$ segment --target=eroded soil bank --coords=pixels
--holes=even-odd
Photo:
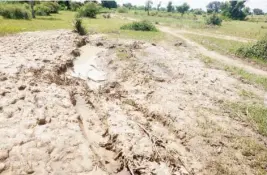
[[[107,39],[101,36],[91,36],[87,38],[82,38],[69,31],[59,30],[60,31],[30,32],[1,38],[0,57],[0,79],[1,83],[0,120],[0,173],[5,174],[88,174],[96,175],[115,174],[125,175],[144,174],[170,175],[175,174],[257,174],[266,170],[266,163],[265,159],[256,155],[248,154],[244,150],[247,142],[259,145],[263,148],[266,144],[266,138],[258,134],[255,129],[242,121],[233,119],[228,111],[221,106],[224,101],[245,101],[240,94],[240,89],[250,90],[259,96],[264,96],[264,91],[233,78],[227,72],[206,67],[192,49],[184,46],[174,47],[172,43],[153,44],[137,41]],[[265,155],[264,149],[258,149],[257,154]]]

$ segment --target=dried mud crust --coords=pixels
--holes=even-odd
[[[222,100],[242,100],[238,93],[240,88],[245,88],[263,95],[263,92],[249,85],[243,84],[222,71],[208,68],[197,59],[197,55],[190,52],[189,48],[174,49],[166,45],[158,45],[136,41],[126,40],[108,40],[103,37],[93,36],[89,38],[80,38],[70,31],[55,31],[26,33],[1,38],[1,43],[7,43],[3,48],[1,44],[0,52],[4,54],[0,59],[1,70],[0,75],[1,86],[0,117],[0,173],[5,174],[90,174],[95,175],[116,174],[120,175],[153,174],[161,175],[180,174],[257,174],[257,170],[253,163],[255,157],[247,157],[242,154],[242,148],[238,146],[239,138],[253,138],[259,144],[265,145],[266,139],[242,123],[233,119],[219,107]],[[85,81],[78,78],[72,78],[67,70],[71,68],[74,57],[79,55],[78,43],[79,47],[89,41],[89,44],[107,48],[97,55],[97,68],[107,73],[107,80],[100,83],[100,88],[96,90],[90,89]],[[19,55],[13,55],[12,46],[26,48],[19,51]],[[51,44],[57,45],[57,49],[53,50]],[[32,54],[32,49],[37,56],[37,60]],[[8,44],[10,40],[14,41],[12,45]],[[10,59],[11,64],[7,64],[7,59]]]

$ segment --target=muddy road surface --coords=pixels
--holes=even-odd
[[[259,88],[246,84],[232,77],[226,72],[206,67],[192,49],[183,45],[176,47],[171,43],[163,43],[153,44],[139,41],[108,39],[104,36],[94,35],[87,37],[80,37],[70,31],[58,30],[59,31],[32,32],[2,37],[0,41],[0,144],[0,174],[39,174],[119,175],[171,175],[216,174],[257,174],[264,171],[267,165],[257,159],[256,155],[249,156],[243,152],[243,139],[250,140],[259,145],[266,146],[266,138],[260,135],[254,128],[243,122],[232,118],[230,113],[221,104],[226,101],[245,101],[240,94],[240,89],[249,90],[260,96],[264,96],[264,91]]]

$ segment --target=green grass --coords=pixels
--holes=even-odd
[[[262,76],[249,73],[244,70],[240,68],[238,68],[231,66],[225,66],[225,70],[231,72],[231,73],[239,76],[240,78],[245,80],[251,83],[251,84],[255,84],[259,85],[263,87],[267,90],[267,78],[266,76]]]
[[[161,12],[157,15],[153,16],[149,16],[143,11],[136,11],[137,13],[135,15],[134,11],[130,11],[126,16],[138,19],[143,19],[148,20],[152,22],[158,22],[163,25],[167,25],[181,29],[192,30],[198,32],[204,32],[216,34],[235,36],[240,37],[252,39],[258,39],[264,35],[267,31],[267,18],[261,17],[262,19],[257,22],[243,21],[223,21],[222,26],[218,27],[210,27],[205,25],[205,17],[199,15],[195,16],[191,14],[186,14],[182,17],[177,13],[173,13]],[[160,14],[163,17],[159,17]]]
[[[262,135],[267,136],[267,108],[260,104],[245,104],[241,102],[228,102],[225,107],[230,110],[230,113],[231,117],[240,119],[252,123],[252,127],[254,125],[256,130]]]
[[[23,20],[3,19],[0,15],[0,35],[3,35],[15,33],[29,31],[47,30],[60,29],[71,29],[72,27],[72,22],[74,18],[75,14],[74,12],[68,12],[62,11],[58,13],[60,14],[54,14],[50,16],[44,17],[38,17],[37,15],[36,19],[28,20]]]
[[[226,54],[224,53],[231,54],[235,54],[237,49],[244,45],[244,43],[236,41],[228,40],[221,39],[212,37],[195,35],[193,34],[185,34],[183,35],[190,39],[202,45],[210,50],[213,50],[222,54]]]
[[[21,20],[3,19],[0,15],[0,36],[21,32],[32,31],[46,30],[63,29],[73,29],[73,21],[75,17],[75,12],[65,11],[61,11],[57,14],[53,14],[50,16],[37,16],[36,19],[28,20]],[[103,15],[98,15],[96,19],[87,18],[83,18],[83,23],[85,27],[89,32],[94,33],[108,33],[112,37],[123,38],[127,39],[130,38],[139,40],[150,41],[157,41],[165,39],[165,34],[158,32],[146,32],[136,31],[120,30],[120,27],[125,24],[129,23],[129,21],[118,18],[114,18],[106,19],[101,16]]]
[[[239,137],[238,139],[238,137],[232,140],[236,149],[240,150],[242,155],[246,157],[247,157],[249,166],[254,169],[256,170],[255,174],[262,175],[266,175],[266,171],[267,153],[267,149],[263,143],[261,143],[255,139],[253,138]]]

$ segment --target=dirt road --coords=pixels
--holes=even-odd
[[[187,42],[190,46],[195,48],[198,52],[213,59],[215,59],[227,65],[228,65],[243,69],[248,72],[253,74],[266,76],[267,74],[267,72],[263,70],[259,69],[256,68],[241,61],[237,59],[232,58],[227,56],[222,55],[214,51],[211,51],[207,49],[201,45],[183,36],[179,30],[172,29],[168,27],[159,26],[160,30],[164,32],[180,38]]]
[[[1,83],[0,120],[0,174],[88,174],[97,175],[114,174],[121,175],[152,174],[161,175],[182,174],[255,174],[263,170],[266,162],[255,155],[251,156],[243,152],[249,146],[243,143],[244,139],[262,146],[266,145],[266,138],[258,134],[254,128],[242,121],[233,119],[228,110],[222,107],[222,103],[228,101],[234,102],[247,101],[239,94],[242,88],[261,96],[265,95],[263,91],[229,76],[226,72],[206,67],[199,59],[197,54],[189,47],[175,47],[167,43],[157,45],[138,41],[107,39],[97,35],[82,39],[69,31],[49,31],[45,32],[32,32],[2,37],[0,51],[0,79]],[[257,149],[257,155],[264,155],[263,149]]]
[[[202,36],[211,37],[221,39],[233,41],[244,42],[244,43],[253,42],[258,41],[256,40],[246,38],[244,38],[233,36],[218,34],[209,33],[203,32],[196,32],[184,30],[179,29],[178,31],[178,29],[174,31],[179,34],[190,34]]]

